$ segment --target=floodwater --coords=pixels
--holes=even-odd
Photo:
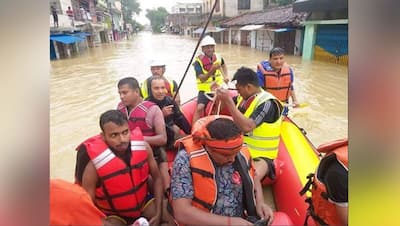
[[[90,49],[78,56],[70,58],[51,62],[50,78],[50,177],[73,181],[76,154],[75,147],[87,138],[100,132],[98,121],[101,113],[107,110],[115,108],[119,100],[116,85],[119,79],[129,76],[133,76],[142,81],[150,75],[149,63],[154,57],[164,59],[166,63],[166,75],[174,79],[179,83],[183,76],[198,40],[165,34],[156,35],[146,32],[142,32],[128,40],[107,44]],[[289,115],[298,125],[306,130],[308,137],[315,146],[336,139],[347,137],[348,133],[348,67],[318,61],[308,62],[302,62],[301,57],[293,56],[286,56],[286,60],[295,70],[295,88],[298,100],[309,105],[299,109],[291,109]],[[216,50],[224,57],[231,78],[236,70],[241,66],[245,66],[255,69],[257,63],[264,59],[268,58],[268,53],[242,46],[235,45],[219,44]],[[194,72],[191,66],[180,90],[182,103],[197,95]]]

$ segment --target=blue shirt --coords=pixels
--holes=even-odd
[[[238,175],[238,172],[234,169],[233,165],[217,166],[214,163],[215,169],[215,175],[217,187],[217,201],[211,212],[218,215],[240,217],[243,215],[243,188],[242,183],[234,183],[232,176],[234,174]],[[183,149],[178,152],[174,161],[171,180],[171,194],[173,199],[185,198],[192,199],[194,193],[192,177],[188,153]]]

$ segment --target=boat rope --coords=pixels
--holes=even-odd
[[[174,102],[175,101],[177,93],[178,93],[183,82],[186,76],[190,66],[196,54],[197,50],[204,35],[208,25],[212,17],[214,11],[219,0],[215,0],[213,7],[214,8],[212,8],[207,21],[197,42],[196,46],[194,50],[191,58],[187,66],[183,76],[181,80],[173,97]]]

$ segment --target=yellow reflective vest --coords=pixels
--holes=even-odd
[[[210,87],[213,82],[215,82],[219,85],[220,85],[224,82],[223,80],[222,71],[219,69],[217,69],[214,74],[214,76],[210,76],[207,80],[203,82],[198,78],[196,79],[197,87],[199,91],[209,92],[211,91],[211,87]],[[205,56],[203,53],[195,58],[195,62],[198,62],[201,67],[202,71],[202,74],[208,74],[206,73],[209,71],[205,70],[204,66],[203,61],[202,61]],[[222,63],[222,59],[220,55],[215,53],[216,59],[213,63],[217,63],[221,64]]]
[[[280,137],[280,129],[282,121],[282,117],[278,117],[280,118],[273,123],[262,122],[263,123],[251,131],[245,134],[244,138],[244,142],[248,147],[252,158],[265,157],[271,159],[275,159],[278,154],[278,149]],[[268,100],[272,99],[276,100],[277,103],[282,104],[279,100],[271,94],[262,90],[254,99],[247,108],[244,114],[245,117],[249,118],[256,108]],[[239,95],[237,103],[237,107],[239,107],[243,99]]]

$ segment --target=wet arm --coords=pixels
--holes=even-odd
[[[293,103],[296,107],[298,104],[297,98],[293,87],[290,92],[290,93],[292,100]]]
[[[261,218],[265,219],[269,219],[268,224],[269,226],[271,222],[272,224],[273,218],[273,212],[271,208],[264,202],[264,199],[262,187],[260,180],[254,180],[254,186],[256,201],[256,205],[257,213]]]
[[[203,74],[201,67],[198,62],[195,62],[194,65],[195,70],[197,78],[199,78],[201,82],[205,82],[206,81],[212,76],[213,76],[217,68],[213,66],[206,74]]]
[[[292,68],[290,68],[290,77],[291,81],[290,86],[290,95],[292,99],[292,101],[295,106],[296,108],[298,104],[298,103],[294,88],[293,84],[294,82],[294,73]]]
[[[94,203],[95,203],[95,195],[96,185],[98,178],[97,172],[95,167],[93,163],[90,161],[89,161],[84,170],[82,178],[82,187],[88,192]]]
[[[225,106],[229,111],[231,115],[234,120],[239,126],[243,132],[249,132],[255,128],[256,127],[256,123],[251,119],[247,118],[236,108],[235,104],[229,94],[229,91],[224,89],[217,89],[217,98],[221,100],[225,105]]]
[[[148,114],[152,117],[148,120],[153,123],[151,125],[154,129],[156,134],[153,136],[144,136],[144,140],[153,146],[162,146],[166,144],[167,140],[164,117],[162,112],[160,108],[156,105],[155,105],[150,108]]]

